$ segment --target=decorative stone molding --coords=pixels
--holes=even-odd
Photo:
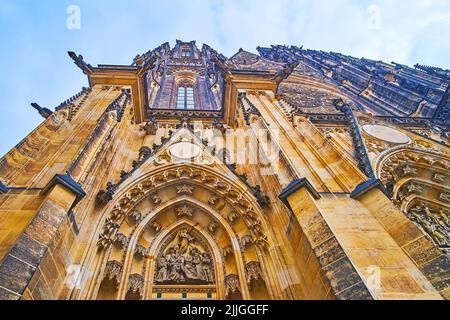
[[[186,184],[182,184],[184,185],[176,186],[177,192],[179,194],[192,194],[195,188],[194,186],[190,186]]]
[[[148,249],[143,246],[138,244],[139,245],[136,245],[134,252],[135,256],[140,257],[138,258],[143,258],[147,256]]]
[[[450,211],[427,203],[422,201],[414,205],[407,211],[407,215],[411,220],[419,225],[433,241],[441,249],[448,254],[450,254]]]
[[[380,158],[377,164],[377,171],[380,178],[385,184],[391,180],[396,180],[397,178],[396,171],[399,166],[403,166],[407,161],[409,165],[415,164],[421,164],[429,168],[434,171],[441,168],[444,172],[450,170],[450,162],[447,154],[442,152],[440,153],[416,147],[397,147],[386,151]],[[439,178],[443,178],[440,175]]]
[[[115,281],[117,287],[120,285],[121,277],[123,269],[123,264],[120,262],[114,260],[112,261],[108,261],[106,267],[104,274],[104,279]]]
[[[136,210],[133,210],[128,216],[131,221],[135,224],[139,223],[142,219],[143,218],[142,213]]]
[[[214,195],[208,200],[209,205],[214,206],[216,205],[221,198],[220,196]]]
[[[247,279],[247,283],[250,284],[252,280],[258,280],[263,278],[260,263],[256,261],[253,261],[246,264],[245,267]]]
[[[154,193],[156,194],[153,194],[151,198],[152,198],[154,204],[157,205],[161,204],[162,201],[158,193]]]
[[[119,224],[112,219],[111,218],[107,218],[105,222],[104,229],[103,228],[105,236],[106,235],[110,235],[116,232],[120,226],[119,225]]]
[[[101,249],[105,249],[109,247],[113,242],[113,239],[103,234],[100,234],[99,236],[99,240],[97,242],[97,246]]]
[[[236,293],[241,291],[240,287],[239,276],[234,274],[229,274],[231,275],[226,276],[224,280],[225,292],[225,296]]]
[[[244,249],[248,248],[250,245],[254,243],[253,237],[250,235],[243,235],[245,236],[241,237],[240,242],[241,247]]]
[[[156,222],[153,222],[149,224],[149,227],[152,228],[155,233],[159,233],[161,231],[162,227],[162,225]]]
[[[444,192],[440,194],[439,199],[445,202],[450,203],[450,193],[448,193]]]
[[[208,224],[208,228],[207,228],[208,230],[212,235],[215,234],[216,231],[219,226],[218,225],[215,221],[213,221]]]
[[[245,92],[240,92],[242,93],[238,93],[238,102],[240,106],[243,113],[244,119],[245,120],[247,125],[250,125],[253,117],[260,117],[261,115],[259,111],[254,105],[248,98]]]
[[[214,293],[216,292],[216,288],[211,286],[205,287],[181,287],[179,288],[175,287],[159,286],[154,286],[153,289],[153,293],[200,293],[204,294],[205,293]]]
[[[222,253],[225,258],[234,252],[233,248],[232,246],[228,246],[222,249]]]
[[[105,205],[110,201],[112,200],[115,192],[117,188],[117,186],[110,182],[108,182],[107,185],[106,190],[100,190],[98,194],[97,195],[97,200],[101,205]]]
[[[128,283],[128,292],[131,293],[135,294],[139,294],[141,298],[142,298],[144,291],[144,285],[145,281],[143,276],[139,274],[133,274],[129,276]]]
[[[189,206],[185,205],[181,207],[175,209],[175,211],[178,217],[182,217],[186,216],[189,217],[193,217],[194,210]]]
[[[228,215],[227,220],[233,225],[239,218],[239,214],[233,211]]]
[[[438,173],[435,173],[433,177],[433,180],[437,182],[442,183],[446,181],[444,180],[448,177],[446,175]]]
[[[260,186],[258,185],[252,189],[253,194],[255,197],[258,203],[262,208],[266,208],[270,205],[270,201],[268,197],[263,194]]]
[[[270,244],[269,243],[267,235],[263,234],[259,234],[261,235],[256,235],[253,239],[253,241],[256,245],[262,249],[268,249]]]
[[[115,237],[114,238],[114,243],[120,246],[121,246],[122,250],[126,250],[128,246],[129,242],[129,238],[125,235],[121,233],[117,233]]]

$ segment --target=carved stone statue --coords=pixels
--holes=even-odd
[[[444,210],[435,210],[425,204],[421,204],[411,208],[408,213],[409,218],[414,221],[420,225],[423,229],[433,240],[440,248],[444,250],[448,250],[450,243],[450,223],[448,215]]]

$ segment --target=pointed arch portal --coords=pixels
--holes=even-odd
[[[271,299],[281,298],[283,294],[279,280],[272,276],[280,268],[277,248],[272,248],[273,238],[268,222],[250,188],[239,179],[216,157],[211,154],[190,134],[188,129],[183,128],[176,133],[167,144],[141,166],[140,171],[123,182],[113,199],[104,210],[103,223],[97,228],[98,246],[92,246],[85,260],[85,270],[95,270],[83,275],[86,285],[80,290],[78,298],[85,299]],[[199,150],[187,159],[182,159],[175,153],[177,146],[190,140]]]

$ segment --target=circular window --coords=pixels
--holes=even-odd
[[[366,125],[362,127],[364,132],[372,137],[389,143],[396,144],[406,144],[411,142],[411,138],[404,134],[398,130],[386,126],[376,125]]]
[[[189,160],[198,157],[201,153],[201,148],[198,146],[192,143],[188,142],[180,142],[170,146],[169,150],[171,155],[172,156],[177,159],[182,160]]]

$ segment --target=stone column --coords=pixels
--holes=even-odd
[[[378,180],[373,179],[359,185],[350,196],[346,194],[339,194],[317,193],[311,184],[305,178],[292,182],[280,196],[286,205],[291,208],[309,245],[311,257],[317,260],[325,278],[329,283],[334,294],[339,299],[372,299],[380,300],[405,299],[443,299],[410,257],[402,249],[389,232],[389,227],[383,224],[375,217],[382,212],[375,212],[375,207],[392,205],[389,199],[383,194],[384,188]],[[311,276],[307,274],[304,277],[309,284]],[[377,206],[368,206],[367,203],[377,203]],[[310,259],[307,270],[312,270]],[[304,256],[305,252],[298,254]]]
[[[80,186],[68,175],[56,175],[43,191],[44,199],[34,218],[19,238],[14,246],[0,264],[0,300],[37,299],[53,299],[58,298],[54,295],[62,286],[65,278],[66,266],[54,256],[55,250],[67,232],[71,232],[68,228],[68,212],[86,195]]]
[[[287,207],[291,209],[297,220],[302,230],[303,236],[309,246],[303,246],[304,252],[299,252],[299,260],[310,255],[308,263],[308,268],[304,268],[301,272],[305,281],[316,279],[321,279],[312,283],[303,284],[311,291],[306,293],[307,296],[323,299],[328,298],[333,295],[339,299],[371,300],[373,298],[357,271],[341,246],[319,210],[317,202],[321,197],[306,178],[302,178],[291,183],[280,195],[280,199],[284,202]],[[314,271],[315,274],[310,274]]]

